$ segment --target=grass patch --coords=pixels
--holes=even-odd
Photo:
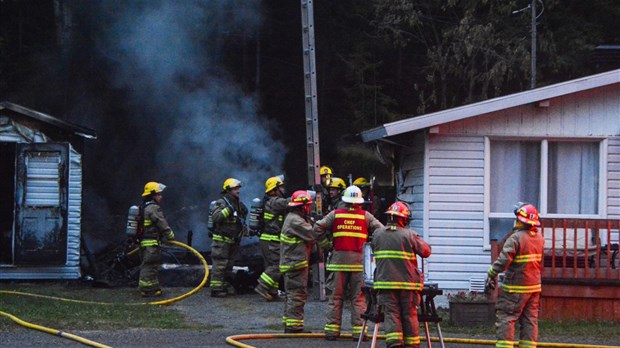
[[[568,336],[581,342],[588,342],[593,337],[603,337],[607,339],[611,342],[620,342],[620,331],[617,323],[610,321],[561,321],[539,320],[539,341],[557,340],[559,338]],[[461,336],[486,337],[495,338],[495,326],[461,327],[450,325],[449,311],[445,308],[441,308],[436,311],[442,317],[441,328],[445,336],[452,334]],[[434,324],[430,323],[431,333],[434,336]],[[518,329],[516,336],[518,338]],[[516,328],[519,328],[517,323]]]
[[[193,328],[192,324],[185,321],[183,314],[172,307],[167,306],[128,304],[146,302],[137,295],[136,289],[126,288],[103,289],[71,283],[62,284],[42,282],[38,283],[0,284],[0,290],[25,292],[71,299],[112,303],[107,305],[77,303],[25,296],[19,296],[4,294],[0,294],[0,310],[13,315],[25,321],[58,329],[65,328],[76,330],[108,330],[132,328],[153,328],[168,329]],[[0,331],[17,326],[17,324],[7,317],[0,315]]]

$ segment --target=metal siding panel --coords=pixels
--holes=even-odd
[[[484,168],[456,168],[436,167],[431,164],[429,168],[429,172],[431,176],[447,176],[464,177],[469,176],[476,177],[480,177],[484,175]]]
[[[470,202],[457,203],[435,202],[430,202],[428,208],[431,211],[437,210],[438,211],[468,211],[474,213],[480,213],[480,218],[482,218],[483,204],[481,203],[468,203]]]
[[[487,263],[473,264],[470,263],[466,264],[462,263],[456,264],[452,264],[430,263],[425,270],[429,272],[443,272],[447,271],[468,272],[476,272],[483,273],[486,277],[486,272],[488,271],[490,263],[490,258]]]
[[[484,166],[484,162],[483,159],[472,159],[449,158],[445,159],[433,159],[433,167],[442,167],[446,168],[450,167],[469,168],[480,168]]]
[[[479,160],[479,151],[465,151],[459,150],[461,151],[449,150],[438,150],[433,152],[433,158],[438,158],[451,159],[455,158],[462,159],[474,159]]]
[[[467,289],[472,272],[471,264],[480,264],[480,270],[487,270],[490,260],[489,252],[483,250],[484,210],[484,138],[479,136],[434,136],[429,141],[429,163],[428,208],[429,228],[428,239],[433,248],[433,254],[429,260],[429,279],[440,282],[442,287],[445,280],[450,280],[450,284],[462,284],[462,289]],[[466,124],[471,127],[471,123]]]
[[[436,185],[464,185],[462,186],[471,185],[484,185],[484,177],[470,177],[448,176],[435,176],[429,178],[429,186],[432,187]]]
[[[484,114],[474,115],[465,121],[450,122],[439,125],[441,134],[466,135],[547,137],[587,137],[616,136],[620,125],[620,120],[618,116],[620,108],[620,84],[614,84],[567,94],[549,99],[550,107],[538,107],[536,103],[528,103]]]
[[[442,185],[436,184],[438,185],[431,185],[429,188],[429,193],[432,194],[444,193],[461,194],[484,194],[484,188],[479,185]]]
[[[68,214],[67,247],[67,266],[73,270],[69,275],[76,277],[68,279],[76,279],[80,277],[80,265],[81,221],[82,183],[82,168],[81,155],[70,146],[69,159],[69,177],[68,181],[69,189]]]
[[[461,246],[476,247],[480,249],[483,242],[482,238],[454,237],[456,236],[440,237],[435,237],[433,236],[429,238],[429,244],[433,246],[433,250],[434,249],[439,246],[448,246],[452,245],[457,244]]]
[[[456,223],[453,219],[451,220],[441,220],[433,219],[430,224],[430,229],[437,228],[443,228],[452,230],[461,229],[471,229],[478,230],[484,228],[484,223],[480,219],[472,220],[460,220]]]
[[[483,197],[479,194],[468,194],[460,193],[462,194],[444,193],[433,193],[430,194],[432,201],[437,202],[456,203],[460,202],[469,203],[483,203]]]
[[[431,220],[442,220],[446,219],[462,221],[476,220],[480,220],[480,216],[477,214],[472,214],[468,211],[454,212],[456,211],[433,211],[428,213]]]
[[[620,138],[616,137],[612,137],[608,139],[607,158],[607,212],[608,218],[616,218],[620,217]]]

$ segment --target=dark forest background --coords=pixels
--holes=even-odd
[[[84,154],[84,216],[87,233],[122,232],[127,207],[137,202],[145,182],[153,180],[167,183],[167,215],[179,229],[202,229],[209,200],[216,198],[224,178],[237,177],[246,183],[245,201],[260,194],[266,177],[286,173],[289,192],[307,186],[301,17],[301,0],[195,0],[179,1],[1,0],[0,5],[0,100],[13,102],[95,130],[99,139],[87,142]],[[448,0],[387,0],[383,1],[317,0],[314,5],[321,160],[342,177],[376,174],[381,185],[390,185],[389,170],[357,136],[359,132],[388,122],[530,89],[530,12],[526,8],[532,1]],[[620,44],[620,2],[613,0],[545,0],[537,2],[537,11],[542,12],[537,22],[537,86],[543,86],[619,67],[612,46]]]

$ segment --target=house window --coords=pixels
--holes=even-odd
[[[490,149],[488,178],[489,186],[489,229],[492,234],[495,229],[509,230],[514,220],[513,210],[516,203],[522,201],[536,205],[541,215],[563,217],[597,217],[600,213],[599,199],[600,195],[600,164],[601,141],[593,141],[517,140],[489,140]]]
[[[599,144],[591,142],[549,142],[548,157],[548,175],[547,208],[546,214],[598,214],[599,210],[598,203],[599,181]]]

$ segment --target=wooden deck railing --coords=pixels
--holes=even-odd
[[[618,250],[619,243],[620,220],[592,219],[555,219],[543,218],[540,230],[545,238],[545,244],[543,282],[564,282],[576,284],[602,285],[608,283],[620,283],[619,259]]]

